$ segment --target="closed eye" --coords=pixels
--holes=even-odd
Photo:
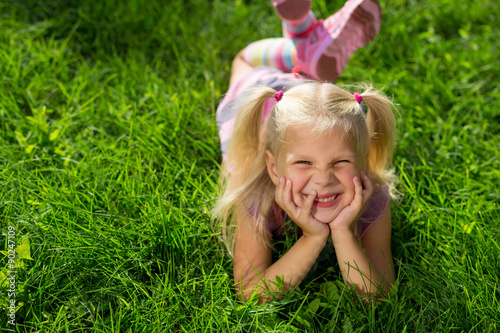
[[[299,160],[301,161],[297,161],[296,164],[303,164],[309,165],[313,164],[309,161],[303,160]]]
[[[351,163],[351,161],[349,160],[340,160],[338,161],[337,161],[333,164],[337,165],[335,164],[346,163]]]

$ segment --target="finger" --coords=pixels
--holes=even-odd
[[[317,193],[316,191],[312,191],[307,197],[305,201],[304,202],[300,215],[305,216],[307,217],[311,215],[311,211],[313,206],[314,201],[317,195]]]
[[[291,198],[291,191],[292,184],[290,180],[287,180],[284,176],[283,178],[282,176],[281,181],[279,188],[279,202],[277,201],[279,205],[288,216],[292,217],[292,220],[295,216],[297,207],[293,204],[293,202]]]
[[[286,180],[284,187],[283,200],[286,205],[292,206],[292,203],[294,207],[295,205],[293,204],[292,195],[292,181],[290,180]]]
[[[275,192],[275,200],[278,205],[283,208],[284,208],[283,201],[283,197],[284,181],[285,181],[284,177],[281,177],[278,181]]]
[[[371,196],[373,192],[374,188],[372,183],[369,177],[365,174],[363,170],[360,170],[360,172],[361,178],[363,183],[362,184],[364,189],[363,192],[363,204],[367,202]]]
[[[363,202],[363,188],[360,180],[359,177],[355,176],[353,179],[355,193],[353,201],[352,201],[354,205],[358,206],[362,206]]]

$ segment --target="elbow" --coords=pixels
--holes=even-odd
[[[243,281],[235,279],[235,291],[237,296],[241,301],[246,302],[247,302],[254,298],[254,295],[258,293],[258,288],[257,284],[250,282],[252,281],[246,282],[244,283]]]
[[[381,303],[383,298],[387,298],[394,284],[394,279],[383,281],[380,283],[373,282],[368,284],[359,285],[353,284],[355,290],[358,296],[366,303],[372,304],[373,303]]]
[[[251,288],[249,289],[247,285],[244,286],[240,284],[241,285],[236,285],[236,294],[239,299],[244,302],[247,302],[252,299],[252,297],[255,293],[255,288]]]
[[[261,304],[265,303],[271,299],[270,295],[264,291],[255,284],[253,285],[248,285],[244,286],[236,287],[236,292],[237,296],[241,301],[245,302],[249,302],[256,301],[256,304]]]
[[[389,274],[386,278],[384,274],[384,278],[382,280],[381,285],[378,291],[378,296],[387,297],[389,294],[395,283],[395,279],[393,275],[394,274]]]
[[[271,289],[266,284],[261,281],[256,283],[252,281],[251,282],[243,283],[240,281],[236,281],[235,286],[236,295],[241,301],[246,302],[256,302],[256,304],[263,304],[273,299],[282,298],[283,293],[277,290]]]

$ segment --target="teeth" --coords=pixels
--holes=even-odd
[[[320,203],[329,202],[335,200],[338,196],[338,194],[331,197],[325,198],[314,199],[316,200],[314,201],[322,202]]]

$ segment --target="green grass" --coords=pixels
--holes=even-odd
[[[227,86],[232,57],[250,41],[279,35],[280,24],[267,1],[138,1],[15,0],[0,2],[0,228],[2,235],[0,277],[7,272],[8,226],[15,227],[17,246],[16,327],[7,323],[7,284],[2,284],[0,328],[22,332],[167,332],[171,331],[286,332],[494,332],[500,329],[500,239],[499,224],[500,180],[499,52],[499,7],[494,0],[466,1],[382,1],[384,16],[382,30],[374,42],[354,55],[338,83],[373,82],[393,98],[399,109],[399,136],[395,159],[403,199],[393,207],[393,248],[398,279],[391,296],[376,306],[366,306],[342,283],[334,259],[317,267],[300,287],[263,306],[237,301],[232,286],[232,263],[211,227],[208,211],[215,201],[220,154],[214,111]],[[316,14],[324,17],[342,5],[318,0],[313,3]]]

